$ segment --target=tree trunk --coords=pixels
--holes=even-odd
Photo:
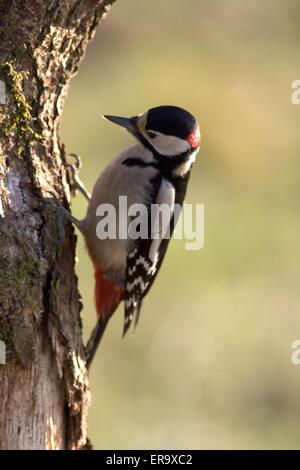
[[[65,97],[70,80],[75,73],[98,23],[114,0],[1,0],[0,5],[0,394],[0,449],[78,449],[86,447],[87,415],[89,400],[88,378],[85,362],[80,314],[81,304],[74,267],[76,237],[70,224],[65,222],[65,238],[61,240],[57,212],[47,201],[51,201],[68,207],[70,192],[67,175],[64,167],[65,157],[64,147],[59,141],[58,130]]]

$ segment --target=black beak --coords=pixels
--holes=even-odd
[[[130,132],[134,134],[136,133],[136,125],[137,119],[135,116],[130,118],[123,117],[110,115],[103,115],[102,117],[116,124],[125,128]]]

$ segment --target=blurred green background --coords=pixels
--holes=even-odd
[[[100,27],[77,76],[72,83],[66,106],[61,134],[68,151],[80,153],[84,164],[80,177],[90,191],[97,176],[114,156],[133,142],[131,136],[115,126],[100,119],[102,113],[132,115],[161,104],[175,104],[186,108],[197,116],[202,132],[203,144],[193,170],[186,202],[205,203],[205,247],[200,251],[185,251],[183,241],[173,240],[161,272],[143,306],[142,317],[136,333],[122,340],[123,307],[119,308],[112,320],[91,370],[92,403],[89,421],[89,435],[96,448],[124,449],[131,448],[300,448],[300,367],[291,363],[291,342],[300,338],[299,194],[300,190],[300,107],[291,103],[291,82],[299,78],[300,6],[299,0],[229,0],[163,0],[118,0]],[[77,271],[84,305],[85,338],[96,321],[93,303],[93,274],[89,259],[79,234]],[[72,203],[73,214],[83,218],[87,204],[79,195]]]

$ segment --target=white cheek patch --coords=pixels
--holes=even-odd
[[[146,131],[145,131],[147,120],[148,111],[146,111],[146,112],[139,115],[137,116],[139,116],[137,124],[138,130],[139,130],[141,134],[145,135]]]
[[[190,144],[185,140],[175,136],[167,135],[162,134],[156,131],[149,131],[154,134],[155,134],[155,138],[150,138],[146,133],[142,133],[147,140],[157,152],[163,155],[170,156],[175,156],[185,152],[190,148]]]

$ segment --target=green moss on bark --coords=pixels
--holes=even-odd
[[[17,292],[17,297],[21,299],[23,303],[27,305],[30,304],[32,293],[30,289],[31,280],[33,281],[38,275],[38,263],[33,258],[29,257],[17,260],[13,266],[9,263],[8,259],[4,257],[0,257],[0,299],[9,301],[11,298],[15,298]]]
[[[19,307],[33,308],[32,289],[34,281],[38,275],[38,264],[33,258],[29,257],[17,260],[13,266],[6,257],[0,256],[0,305],[5,308],[0,316],[0,340],[4,341],[8,355],[10,361],[14,356],[13,352],[16,352],[16,328],[18,323],[16,323],[17,318],[16,313]],[[24,332],[26,327],[23,324]]]
[[[40,135],[38,135],[34,129],[34,120],[32,116],[32,109],[23,92],[22,85],[23,81],[26,76],[25,72],[20,72],[15,69],[13,62],[8,61],[0,63],[0,80],[4,81],[6,88],[6,95],[7,101],[6,106],[0,108],[0,139],[5,136],[17,135],[17,139],[18,155],[20,156],[23,142],[28,138],[40,139]],[[10,109],[9,113],[5,112],[5,107]]]

